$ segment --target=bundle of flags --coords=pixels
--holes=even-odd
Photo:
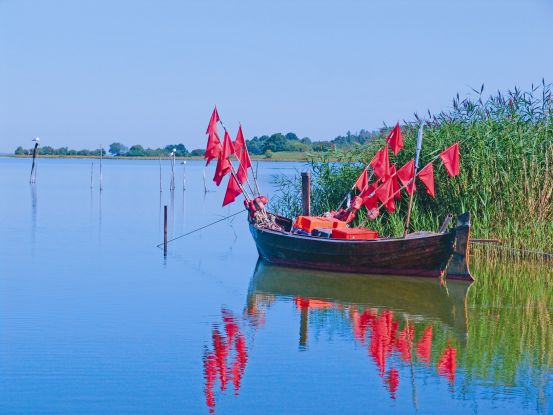
[[[369,217],[374,218],[378,215],[378,202],[389,211],[394,212],[396,208],[395,201],[401,198],[401,190],[405,189],[410,196],[416,191],[415,176],[425,186],[427,194],[434,198],[435,194],[433,160],[416,173],[415,160],[411,159],[404,165],[398,169],[395,164],[390,165],[389,148],[396,156],[403,147],[403,139],[399,123],[397,123],[386,139],[386,144],[375,155],[357,179],[353,188],[358,190],[361,203],[369,210]],[[460,162],[459,143],[457,142],[438,154],[449,176],[454,177],[460,173]],[[369,166],[376,177],[374,183],[369,183]]]
[[[218,187],[226,175],[230,173],[225,196],[223,202],[223,206],[233,202],[237,196],[244,192],[242,185],[248,181],[248,175],[247,170],[252,166],[251,161],[243,134],[241,124],[234,143],[225,128],[225,131],[222,145],[216,129],[220,119],[216,106],[211,116],[206,132],[208,139],[204,157],[207,165],[213,160],[217,158],[217,164],[213,180]],[[238,170],[235,171],[230,159],[231,155],[235,155],[240,162]]]

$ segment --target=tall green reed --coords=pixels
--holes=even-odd
[[[414,156],[418,124],[424,123],[424,140],[420,164],[421,168],[454,142],[460,141],[461,174],[450,179],[438,158],[434,163],[436,199],[429,197],[420,183],[415,197],[411,222],[412,230],[437,229],[447,213],[460,214],[468,210],[472,215],[474,237],[499,238],[507,245],[517,248],[529,248],[553,252],[553,97],[552,86],[543,82],[526,92],[517,88],[505,94],[498,92],[484,100],[483,87],[472,96],[463,100],[456,96],[451,109],[424,118],[416,114],[413,121],[405,122],[402,128],[405,145],[397,156],[391,156],[391,162],[401,166]],[[307,167],[312,171],[312,207],[315,214],[335,209],[362,169],[385,142],[384,138],[390,129],[384,128],[381,137],[364,146],[357,146],[341,150],[328,156],[314,156]],[[272,207],[280,213],[291,216],[298,214],[301,208],[300,184],[298,178],[276,178],[280,193]],[[378,219],[369,222],[369,226],[379,231],[381,235],[398,236],[402,234],[408,203],[407,195],[402,191],[402,199],[396,203],[397,212],[390,214],[383,209]],[[355,223],[359,225],[365,218],[365,210],[361,208]]]

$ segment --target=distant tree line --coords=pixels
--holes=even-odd
[[[190,154],[184,144],[169,144],[162,148],[150,149],[152,148],[145,148],[139,144],[134,145],[129,148],[123,144],[116,142],[109,145],[109,152],[112,156],[135,157],[164,157],[169,156],[175,149],[176,157],[184,157],[190,155]]]
[[[85,149],[79,150],[70,149],[67,147],[61,147],[56,149],[50,146],[42,146],[38,148],[41,155],[48,155],[71,156],[100,156],[101,152],[101,149],[89,150]],[[18,155],[30,155],[33,153],[33,149],[25,149],[19,145],[13,154]],[[102,149],[102,154],[106,156],[106,151]]]
[[[348,131],[345,136],[340,136],[328,141],[313,141],[307,137],[299,138],[294,132],[282,133],[276,133],[271,135],[255,136],[251,140],[246,140],[249,152],[254,155],[269,155],[276,152],[305,152],[309,151],[320,152],[332,151],[337,147],[347,147],[365,144],[381,135],[384,131],[368,131],[363,129],[355,134]],[[206,153],[204,149],[198,149],[188,151],[184,144],[169,144],[162,148],[146,148],[138,144],[129,147],[119,142],[115,142],[109,145],[108,151],[112,156],[125,157],[168,157],[175,148],[177,157],[194,156],[202,156]],[[100,156],[100,149],[92,150],[75,150],[64,147],[55,149],[49,146],[40,147],[40,154],[45,155],[74,156]],[[20,146],[15,151],[15,155],[27,155],[32,154],[32,149],[25,149]],[[107,151],[102,150],[105,156]]]

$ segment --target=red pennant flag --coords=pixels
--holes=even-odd
[[[251,165],[251,160],[246,146],[244,146],[240,158],[240,163],[239,168],[237,174],[238,179],[241,184],[243,184],[248,180],[248,176],[247,169],[252,166]]]
[[[242,193],[242,191],[240,187],[233,174],[231,174],[229,178],[229,179],[226,191],[222,206],[226,206],[228,204],[233,202],[236,198],[236,197]]]
[[[242,149],[246,147],[246,145],[243,134],[241,125],[240,124],[237,134],[236,138],[234,142],[234,147],[235,155],[236,153],[238,159],[240,159],[242,154]]]
[[[239,168],[237,172],[238,181],[243,184],[247,181],[248,177],[247,169],[251,167],[251,161],[244,138],[241,125],[240,124],[236,139],[234,143],[234,147],[235,153],[240,162]]]
[[[368,184],[368,175],[367,168],[365,168],[362,172],[358,178],[355,183],[355,186],[359,191],[363,191]]]
[[[460,161],[459,146],[459,142],[457,142],[445,150],[440,154],[440,159],[441,157],[444,166],[450,176],[453,177],[457,176],[460,172]]]
[[[217,133],[217,122],[220,120],[216,106],[215,106],[208,125],[206,132],[208,135],[208,141],[204,157],[207,160],[206,165],[210,164],[210,161],[220,156],[221,149],[221,145],[219,137]]]
[[[383,182],[375,191],[377,197],[387,209],[391,212],[395,212],[395,206],[393,194],[393,187],[392,180],[387,179]]]
[[[378,206],[378,200],[375,191],[378,185],[377,182],[375,182],[369,185],[363,190],[359,196],[363,199],[363,205],[369,210],[376,209]]]
[[[403,148],[403,140],[400,126],[398,122],[394,128],[392,130],[389,135],[386,139],[387,142],[390,146],[395,156],[396,155],[397,155],[399,151]]]
[[[387,145],[377,152],[371,161],[369,165],[372,167],[374,172],[379,179],[384,180],[390,175],[390,169],[389,160],[388,147]]]
[[[417,175],[417,176],[426,187],[428,193],[431,197],[435,198],[434,177],[434,171],[432,162],[431,162],[423,168]]]
[[[229,132],[225,132],[223,145],[221,153],[219,156],[215,173],[213,180],[217,186],[219,186],[224,176],[230,172],[231,168],[230,155],[235,153],[234,152],[231,139],[228,133]]]
[[[390,178],[392,182],[392,186],[394,198],[398,200],[401,199],[400,187],[399,185],[398,178],[396,174],[396,165],[395,163],[391,166],[390,171]]]
[[[220,120],[216,106],[215,106],[210,119],[206,132],[206,134],[209,134],[217,131],[217,124]]]
[[[208,165],[211,160],[218,158],[222,150],[221,142],[216,131],[213,132],[208,135],[208,141],[204,157],[207,160],[206,165]]]
[[[414,159],[412,159],[399,169],[396,174],[402,184],[406,189],[409,194],[411,194],[416,191],[416,187],[414,181],[414,177],[415,173],[414,168]],[[412,182],[409,184],[410,180]]]

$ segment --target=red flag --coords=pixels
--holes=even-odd
[[[459,146],[459,142],[456,142],[441,153],[440,152],[440,157],[442,160],[444,166],[450,176],[453,177],[457,176],[460,172],[460,161]]]
[[[386,139],[387,142],[390,146],[395,156],[396,155],[397,155],[399,151],[403,148],[403,140],[399,123],[399,121],[394,128],[392,130]]]
[[[377,197],[387,209],[391,212],[395,212],[395,206],[393,194],[393,187],[392,180],[388,179],[383,182],[375,191]]]
[[[228,183],[223,203],[222,207],[234,201],[238,195],[242,193],[242,191],[240,187],[233,174],[231,174]]]
[[[238,159],[240,159],[242,154],[242,149],[246,147],[241,125],[240,124],[237,134],[236,138],[234,142],[234,149]]]
[[[374,194],[377,187],[377,182],[375,182],[371,184],[367,186],[366,186],[359,196],[363,199],[363,204],[368,210],[375,209],[378,207],[378,202],[376,194]]]
[[[355,187],[357,187],[359,191],[363,191],[368,184],[368,175],[367,168],[365,168],[362,172],[358,178],[355,183]]]
[[[431,161],[430,163],[423,168],[417,175],[417,176],[426,187],[428,193],[431,197],[435,198],[434,179],[434,174],[433,165]]]
[[[374,172],[379,179],[385,180],[390,174],[389,156],[388,151],[388,147],[387,145],[377,152],[371,161],[370,165],[373,169]]]
[[[222,150],[221,142],[216,131],[213,132],[208,135],[208,141],[204,157],[207,160],[206,165],[208,165],[211,160],[218,158]]]
[[[231,139],[228,133],[229,132],[225,132],[224,140],[222,150],[219,156],[215,173],[213,180],[217,186],[219,186],[224,176],[230,172],[232,166],[229,158],[231,154],[234,154],[234,152]]]
[[[206,132],[206,134],[209,134],[217,131],[217,124],[220,120],[216,106],[215,106],[208,125]]]
[[[399,169],[396,174],[402,184],[406,189],[409,194],[411,194],[416,191],[416,187],[414,181],[414,174],[415,176],[414,167],[414,159],[412,159]],[[408,183],[412,180],[411,184]]]
[[[206,132],[208,135],[208,140],[204,157],[207,160],[206,165],[212,160],[219,157],[221,150],[221,143],[217,131],[217,123],[220,119],[216,107],[215,107],[211,116]]]
[[[249,154],[246,146],[244,146],[240,158],[240,163],[239,168],[237,174],[238,179],[241,184],[243,184],[248,180],[248,176],[247,169],[251,166],[251,162]]]
[[[400,188],[397,175],[396,174],[396,165],[395,163],[391,166],[390,171],[390,178],[392,181],[392,186],[394,198],[399,200],[401,197]]]
[[[238,181],[242,184],[246,183],[248,179],[248,169],[252,166],[252,162],[250,158],[250,154],[248,152],[248,148],[246,145],[246,140],[244,140],[244,135],[242,132],[242,124],[238,128],[238,132],[236,135],[236,140],[234,140],[234,151],[240,162],[240,167],[238,167],[238,171],[236,174],[238,177]]]

